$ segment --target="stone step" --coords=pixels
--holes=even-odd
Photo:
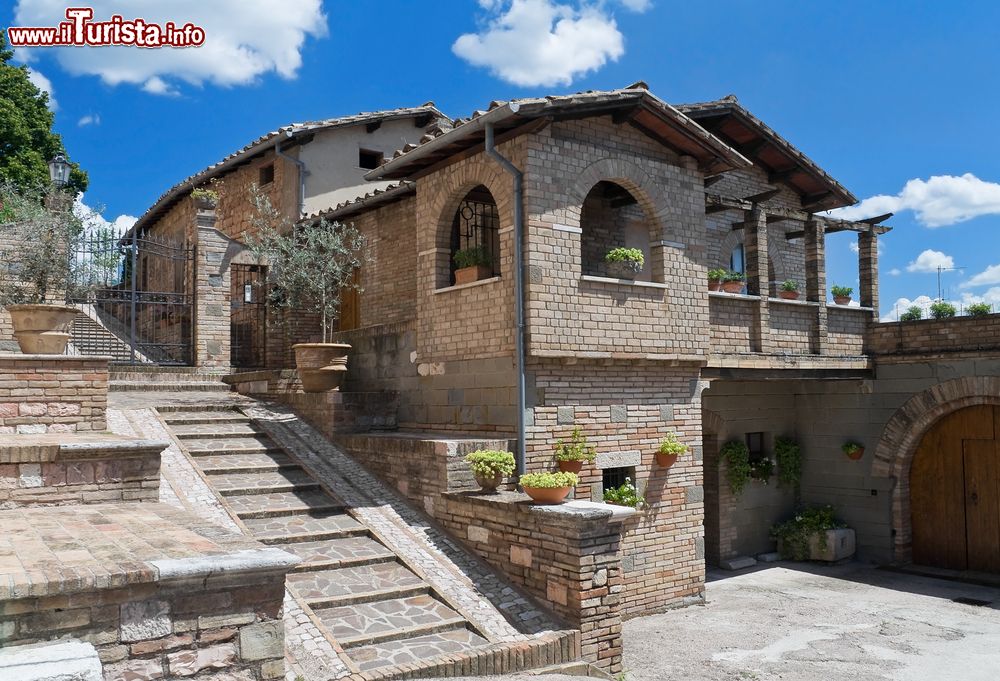
[[[246,423],[250,421],[249,417],[235,411],[214,411],[200,410],[185,412],[168,412],[161,415],[162,419],[172,428],[178,425],[201,425],[229,423]]]
[[[384,667],[410,665],[435,657],[470,652],[490,644],[487,640],[466,628],[457,628],[452,630],[400,640],[394,640],[350,649],[347,655],[364,672]]]
[[[274,492],[287,492],[304,491],[312,489],[319,489],[320,484],[300,468],[292,468],[284,471],[271,471],[248,473],[225,473],[213,475],[211,483],[222,496],[258,495],[267,494]]]
[[[214,404],[206,404],[202,403],[196,404],[173,404],[156,406],[157,411],[162,415],[188,413],[195,412],[210,413],[236,413],[232,405],[224,403]]]
[[[181,439],[223,439],[232,437],[260,435],[263,431],[247,420],[243,422],[211,424],[177,424],[169,426],[175,436]]]
[[[198,456],[197,462],[202,471],[207,475],[212,476],[210,482],[214,482],[216,476],[232,473],[255,473],[299,468],[298,464],[293,461],[285,454],[274,452],[261,452],[257,453],[241,453],[211,454]]]
[[[114,392],[134,391],[157,392],[230,392],[230,386],[224,383],[203,381],[194,382],[141,381],[121,380],[109,381],[109,391]]]
[[[241,519],[283,516],[307,513],[343,511],[344,505],[319,490],[309,490],[302,492],[277,492],[265,494],[256,494],[226,497],[226,503]]]
[[[304,562],[296,567],[296,571],[310,571],[359,566],[395,561],[397,555],[369,536],[350,537],[283,544],[282,549],[301,557]]]
[[[280,452],[284,451],[276,443],[267,436],[259,435],[250,437],[210,438],[184,439],[183,446],[191,455],[196,457],[213,455],[253,453]]]
[[[311,605],[345,605],[349,603],[369,602],[394,597],[408,589],[429,590],[428,585],[416,575],[398,562],[387,562],[328,570],[289,573],[285,582]]]
[[[313,541],[367,535],[369,531],[356,520],[345,513],[329,514],[320,513],[260,518],[248,518],[243,521],[255,539],[267,544],[284,544],[303,541]]]
[[[466,621],[458,613],[430,595],[420,595],[401,598],[394,598],[363,604],[325,608],[313,608],[315,613],[342,647],[347,648],[418,636],[466,626]]]

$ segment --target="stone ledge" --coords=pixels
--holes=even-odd
[[[60,355],[38,354],[10,353],[0,353],[0,362],[12,361],[45,362],[53,362],[57,363],[68,362],[73,362],[91,364],[108,364],[113,358],[109,356],[83,355]]]
[[[48,433],[35,435],[0,435],[0,464],[15,463],[49,463],[61,461],[73,461],[157,457],[169,446],[170,442],[144,439],[136,439],[110,433]]]
[[[102,665],[97,652],[92,644],[76,640],[68,640],[59,642],[21,645],[0,649],[0,678],[15,681],[103,681]]]
[[[589,275],[581,275],[581,281],[615,285],[666,290],[670,288],[669,285],[657,282],[636,280],[622,279]]]
[[[438,288],[432,291],[433,295],[468,289],[489,284],[500,282],[502,278],[499,276],[496,276],[462,285],[454,285],[446,287]]]
[[[555,521],[596,521],[619,522],[637,515],[638,511],[632,508],[582,500],[571,500],[555,505],[535,505],[527,494],[513,491],[499,491],[494,494],[475,492],[448,492],[444,495],[483,505],[508,507],[511,512],[522,512],[543,514]]]

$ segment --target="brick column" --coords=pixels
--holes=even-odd
[[[816,354],[826,354],[828,326],[827,320],[825,254],[825,230],[822,224],[815,221],[807,221],[805,225],[805,235],[806,301],[817,302],[815,325],[811,335],[812,352]]]
[[[745,213],[744,228],[745,235],[744,246],[747,280],[747,291],[749,295],[759,296],[758,308],[752,332],[752,344],[755,352],[770,352],[769,321],[769,309],[768,300],[770,293],[768,253],[768,241],[766,213],[755,205],[754,209]]]
[[[197,260],[195,302],[194,347],[194,365],[201,367],[230,368],[230,270],[224,258],[231,241],[214,227],[216,219],[215,211],[199,209],[197,213]]]
[[[858,233],[859,260],[860,302],[861,306],[873,308],[875,320],[878,318],[879,310],[878,281],[878,249],[876,227],[871,225],[868,231]]]

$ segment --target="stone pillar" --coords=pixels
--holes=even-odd
[[[224,258],[231,241],[215,228],[215,211],[199,209],[197,213],[197,260],[195,302],[194,345],[194,362],[195,366],[225,369],[230,368],[230,335],[231,331],[230,316],[230,269]]]
[[[770,351],[769,297],[770,291],[768,253],[768,239],[766,213],[755,205],[754,209],[745,213],[744,228],[745,237],[744,244],[748,295],[759,296],[759,301],[752,332],[752,343],[754,351],[766,353]]]
[[[805,225],[804,233],[806,280],[806,301],[817,303],[815,324],[811,336],[812,352],[816,354],[826,354],[828,328],[826,298],[825,245],[825,230],[823,224],[816,221],[807,221]]]
[[[866,232],[858,233],[859,259],[860,303],[862,307],[871,307],[874,311],[873,316],[877,320],[879,312],[878,279],[878,248],[876,228],[873,224]]]

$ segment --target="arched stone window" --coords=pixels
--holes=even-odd
[[[455,271],[472,261],[479,268],[475,275],[476,280],[500,275],[499,213],[496,202],[487,187],[480,185],[470,190],[458,205],[452,221],[450,241],[449,280],[444,285],[452,285],[456,283]],[[466,277],[472,276],[472,273],[467,273]]]
[[[653,281],[650,247],[651,236],[650,221],[644,209],[630,191],[615,182],[603,180],[594,185],[583,202],[580,221],[581,239],[582,275],[609,276],[605,255],[612,249],[622,247],[640,249],[645,257],[644,269],[636,275],[635,280]]]

